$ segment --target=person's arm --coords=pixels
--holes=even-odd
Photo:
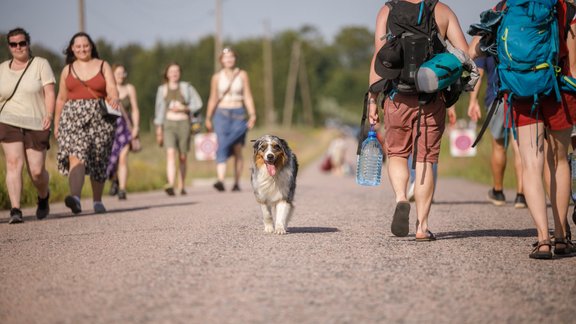
[[[218,82],[218,78],[217,74],[214,74],[211,79],[210,94],[209,99],[207,105],[207,109],[205,122],[205,126],[206,128],[209,132],[213,130],[212,121],[213,115],[216,108],[216,105],[218,101],[218,95],[217,90]]]
[[[474,36],[471,41],[469,45],[469,49],[468,54],[469,55],[471,59],[475,59],[483,55],[483,54],[480,50],[480,43],[481,37],[479,36]]]
[[[44,101],[46,113],[42,123],[43,130],[48,130],[50,127],[54,116],[55,106],[55,87],[54,83],[50,83],[43,86],[44,97]]]
[[[104,60],[103,69],[103,74],[105,79],[106,85],[107,101],[110,105],[114,109],[118,110],[120,106],[119,94],[117,88],[116,82],[110,65]]]
[[[138,105],[137,100],[137,96],[135,88],[132,84],[127,84],[127,90],[130,102],[131,108],[132,130],[132,137],[138,137],[139,132],[140,114]]]
[[[249,78],[246,72],[242,70],[239,75],[243,81],[243,88],[244,104],[248,113],[249,117],[248,122],[248,128],[252,129],[255,125],[256,119],[256,112],[252,93],[250,85]]]
[[[59,123],[62,111],[64,105],[67,100],[67,90],[65,82],[66,78],[68,75],[68,65],[63,68],[61,73],[59,85],[59,89],[55,104],[54,127],[54,134],[56,138],[58,137],[59,127]]]
[[[469,104],[468,111],[468,115],[472,121],[478,121],[481,117],[481,112],[479,103],[478,99],[479,89],[480,91],[482,77],[484,73],[484,69],[480,68],[478,68],[479,73],[479,77],[478,81],[475,86],[473,91],[470,92]]]
[[[387,20],[389,12],[389,7],[385,5],[380,9],[376,19],[376,24],[374,36],[374,49],[373,56],[371,61],[369,77],[369,86],[380,80],[382,78],[374,71],[374,64],[377,58],[377,54],[381,47],[386,43],[387,25]],[[376,101],[378,94],[376,93],[369,92],[368,104],[369,108],[368,112],[369,114],[369,121],[371,125],[375,124],[379,122],[379,118]]]
[[[155,105],[155,116],[154,120],[156,136],[156,140],[158,145],[162,146],[163,142],[163,130],[162,126],[164,122],[166,110],[166,106],[164,98],[164,91],[165,87],[167,88],[167,84],[165,84],[158,87],[156,96]]]
[[[190,83],[187,84],[189,101],[187,107],[187,109],[191,112],[189,113],[194,113],[201,109],[203,103],[201,98],[197,91]]]

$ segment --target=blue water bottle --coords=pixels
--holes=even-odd
[[[378,186],[381,182],[381,176],[383,157],[383,152],[382,147],[376,136],[376,132],[371,127],[367,138],[363,141],[360,154],[357,161],[357,169],[356,180],[357,184],[367,186]]]

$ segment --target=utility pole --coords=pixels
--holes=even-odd
[[[264,110],[264,122],[265,126],[270,126],[276,124],[276,110],[274,106],[274,97],[273,74],[272,49],[270,34],[270,27],[268,21],[264,21],[264,30],[265,28],[263,43],[263,65],[264,73],[263,78],[264,82],[263,86],[264,92],[264,101],[265,105]]]
[[[215,7],[215,11],[216,25],[214,41],[214,71],[218,71],[220,68],[219,56],[220,56],[222,49],[222,36],[221,38],[222,32],[222,0],[216,0]]]
[[[284,106],[283,117],[282,124],[284,128],[289,128],[292,124],[296,87],[298,79],[298,74],[300,62],[301,48],[301,43],[297,39],[293,44],[288,78]]]
[[[79,32],[85,32],[85,7],[84,0],[79,0],[78,2],[79,8],[78,6],[79,12]]]

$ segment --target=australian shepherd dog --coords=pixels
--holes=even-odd
[[[251,175],[251,182],[254,192],[256,200],[260,204],[263,215],[264,231],[268,233],[282,234],[286,234],[288,221],[290,220],[293,210],[293,202],[296,185],[296,180],[298,169],[298,163],[295,155],[288,146],[285,140],[273,135],[265,135],[255,140],[253,146],[254,150]]]

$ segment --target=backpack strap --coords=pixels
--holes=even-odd
[[[568,35],[571,31],[571,25],[572,19],[576,14],[576,4],[574,3],[565,1],[566,8],[565,15],[565,24],[564,28],[565,32],[565,39],[567,39]]]
[[[492,103],[491,107],[489,110],[485,120],[478,134],[476,139],[472,145],[471,146],[471,147],[475,147],[479,142],[488,127],[489,124],[494,114],[496,109],[502,101],[503,99],[503,94],[502,92],[498,92],[497,96]]]

